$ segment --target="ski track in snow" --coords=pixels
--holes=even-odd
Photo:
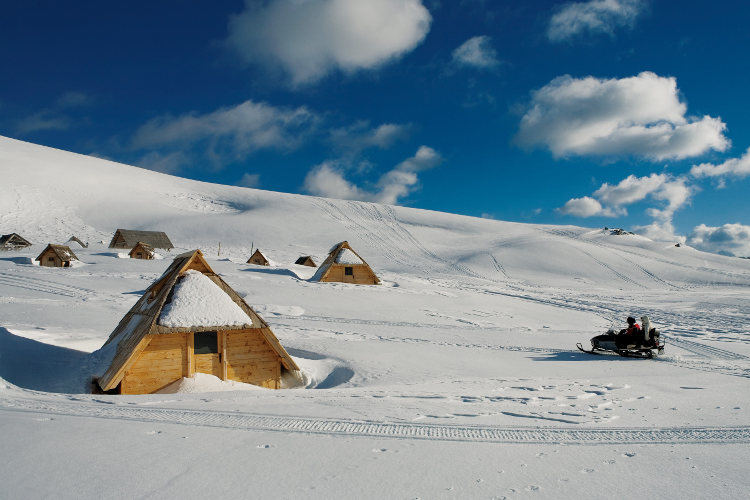
[[[0,284],[40,292],[69,297],[92,296],[96,296],[101,293],[90,289],[44,279],[37,278],[26,275],[3,272],[0,272]]]
[[[604,428],[588,429],[529,427],[509,427],[466,425],[447,425],[381,422],[282,416],[259,415],[210,411],[122,406],[112,402],[50,401],[17,398],[11,399],[0,398],[0,411],[50,414],[77,417],[111,419],[254,431],[264,431],[378,438],[417,439],[468,442],[543,444],[548,443],[589,444],[727,444],[750,443],[750,426],[713,427]]]

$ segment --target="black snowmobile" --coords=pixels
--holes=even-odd
[[[590,354],[598,354],[604,352],[612,352],[627,357],[634,357],[651,358],[664,353],[665,342],[660,337],[660,332],[652,326],[647,316],[641,316],[642,328],[642,335],[638,338],[633,338],[622,333],[618,333],[611,329],[605,334],[596,336],[591,339],[591,350],[585,350],[580,342],[576,344],[580,351]]]

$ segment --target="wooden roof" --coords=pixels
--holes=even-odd
[[[158,231],[148,231],[121,229],[117,229],[109,245],[109,248],[132,248],[137,242],[143,242],[148,244],[155,248],[160,248],[169,250],[175,248],[166,233]]]
[[[261,253],[259,249],[256,249],[255,251],[248,260],[247,263],[252,263],[251,261],[256,257],[260,259],[264,264],[265,265],[269,265],[270,263],[266,257]]]
[[[322,281],[328,273],[333,265],[343,265],[335,262],[337,256],[345,249],[347,249],[354,253],[362,262],[362,264],[355,264],[359,266],[366,266],[372,273],[375,278],[380,282],[379,279],[367,262],[349,245],[348,241],[342,241],[332,247],[326,259],[319,267],[315,274],[311,279],[314,281]],[[345,266],[350,266],[353,264],[348,264]]]
[[[27,247],[32,245],[29,241],[25,239],[16,233],[9,233],[11,234],[2,235],[0,238],[0,247],[12,248],[16,248]]]
[[[317,267],[317,266],[311,256],[300,256],[295,262],[295,264],[300,265],[304,265],[312,267]]]
[[[35,260],[40,261],[45,254],[51,249],[61,261],[65,262],[67,261],[78,260],[77,256],[73,252],[68,246],[64,245],[48,244]]]
[[[150,245],[146,243],[140,241],[138,242],[137,242],[135,246],[130,250],[129,255],[131,255],[140,247],[143,251],[148,253],[151,256],[153,256],[155,252],[154,248]]]
[[[266,322],[219,276],[209,266],[200,250],[194,250],[177,256],[164,274],[153,283],[138,301],[122,319],[103,346],[101,351],[106,351],[108,346],[115,351],[111,362],[99,379],[100,388],[105,391],[115,388],[122,380],[129,361],[140,353],[145,347],[143,340],[148,334],[166,334],[187,331],[213,331],[225,329],[220,326],[182,328],[171,328],[158,325],[157,321],[171,292],[181,275],[188,270],[196,270],[204,274],[225,292],[250,317],[252,324],[245,327],[259,328],[271,347],[279,356],[284,367],[292,372],[299,368],[277,339]],[[234,324],[226,329],[238,329]]]

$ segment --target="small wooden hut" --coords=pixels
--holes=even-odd
[[[300,256],[295,262],[295,264],[304,266],[313,267],[317,267],[317,266],[314,262],[311,256]]]
[[[338,282],[358,284],[380,284],[380,281],[368,264],[352,249],[346,240],[334,246],[330,251],[328,256],[318,269],[312,279],[313,281],[330,282]]]
[[[135,230],[117,229],[109,245],[109,248],[115,248],[132,249],[139,241],[147,244],[154,248],[170,250],[174,247],[166,233],[157,231],[145,231]]]
[[[138,241],[133,248],[129,253],[130,258],[141,259],[146,260],[150,260],[154,259],[155,252],[154,248],[146,243]]]
[[[9,233],[11,234],[2,235],[0,238],[0,250],[19,250],[28,247],[32,245],[29,241],[25,239],[16,233]]]
[[[269,260],[261,253],[259,249],[257,249],[248,260],[247,263],[249,264],[253,264],[265,266],[269,266],[270,264]]]
[[[48,244],[46,247],[35,260],[39,261],[40,266],[55,267],[70,267],[72,261],[79,259],[68,246],[62,245]]]
[[[95,390],[123,394],[138,394],[153,393],[184,377],[190,377],[197,373],[213,374],[223,380],[233,380],[275,389],[280,388],[282,371],[296,372],[299,368],[280,343],[267,324],[244,300],[211,269],[199,249],[177,256],[165,273],[150,286],[134,306],[122,319],[100,351],[104,359],[111,359],[94,384]]]

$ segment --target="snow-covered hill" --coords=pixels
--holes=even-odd
[[[0,380],[0,445],[13,460],[0,473],[0,482],[9,496],[117,497],[213,494],[288,497],[426,497],[435,498],[596,496],[602,482],[610,495],[627,497],[644,488],[654,497],[686,495],[737,498],[750,486],[742,465],[750,458],[747,403],[750,392],[750,262],[601,229],[510,223],[414,209],[207,184],[0,137],[0,234],[16,232],[35,244],[28,250],[0,253]],[[273,392],[184,380],[181,394],[118,397],[85,395],[92,357],[124,314],[181,250],[201,248],[213,267],[262,315],[306,374],[306,388]],[[648,314],[668,339],[666,356],[652,361],[585,355],[573,345],[641,313]],[[291,264],[302,254],[321,262],[332,245],[347,239],[384,282],[380,287],[309,282],[314,269]],[[165,231],[177,248],[152,261],[129,260],[106,246],[117,228]],[[42,268],[31,262],[47,243],[64,243],[73,235],[91,244],[86,248],[70,244],[83,263],[68,269]],[[194,466],[219,457],[223,467],[209,491]],[[244,264],[255,247],[274,263],[267,267]],[[98,473],[116,448],[116,475]],[[638,490],[610,479],[638,476]],[[51,482],[31,481],[42,472]]]

